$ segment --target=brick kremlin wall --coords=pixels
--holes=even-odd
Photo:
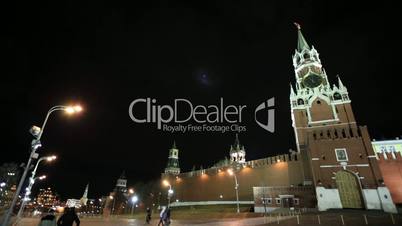
[[[394,203],[398,204],[402,204],[402,157],[400,151],[395,153],[384,153],[386,154],[379,153],[377,154],[378,160],[378,164],[384,180],[384,182],[389,189]]]
[[[302,165],[299,154],[285,154],[246,162],[244,166],[240,166],[235,170],[239,185],[239,201],[254,201],[253,191],[253,187],[264,186],[297,186],[303,184]],[[170,176],[163,173],[162,178],[168,180],[174,191],[174,195],[171,201],[179,200],[180,202],[201,201],[231,201],[236,200],[235,191],[235,183],[234,176],[229,175],[227,171],[232,166],[230,165],[219,167],[214,167],[206,169],[183,173],[176,176]]]

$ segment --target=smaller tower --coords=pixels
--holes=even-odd
[[[179,151],[176,147],[175,141],[174,140],[172,148],[169,150],[169,154],[167,166],[165,169],[165,174],[171,174],[176,175],[180,174],[179,158],[178,155]]]
[[[115,191],[117,191],[125,193],[127,190],[127,180],[125,175],[125,171],[123,171],[120,177],[117,181]]]
[[[241,145],[238,136],[238,134],[236,134],[236,137],[234,145],[231,145],[230,152],[230,162],[233,163],[237,163],[242,164],[246,162],[246,157],[245,159],[246,153],[243,145]]]
[[[80,203],[82,206],[86,206],[88,199],[87,195],[88,197],[89,182],[86,186],[84,193],[81,199],[80,198]]]

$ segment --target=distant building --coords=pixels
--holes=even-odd
[[[82,206],[86,206],[88,201],[88,196],[87,198],[88,194],[89,184],[87,184],[83,195],[81,199],[80,198],[80,203]]]
[[[87,184],[84,191],[83,196],[79,199],[68,199],[66,202],[66,206],[69,207],[73,207],[77,209],[81,209],[80,208],[87,205],[88,200],[88,196],[89,184]]]
[[[57,197],[50,187],[46,189],[40,189],[36,199],[36,205],[40,207],[47,208],[54,208],[57,202]]]
[[[128,195],[129,197],[127,186],[127,179],[125,175],[125,172],[123,172],[117,181],[115,188],[114,188],[113,192],[110,193],[108,197],[106,197],[105,203],[103,211],[103,215],[105,216],[121,214],[126,212],[128,203]]]
[[[69,208],[73,207],[77,209],[81,208],[82,204],[81,206],[81,201],[78,199],[67,199],[66,203],[66,207],[71,207]]]
[[[19,177],[20,177],[20,172],[18,164],[14,163],[3,163],[0,167],[0,209],[3,207],[9,206],[14,196],[16,189]]]

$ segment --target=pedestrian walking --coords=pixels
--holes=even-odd
[[[77,226],[81,225],[80,224],[80,221],[77,214],[76,215],[75,208],[71,207],[72,208],[67,208],[64,214],[59,218],[57,222],[57,226],[72,226],[75,221],[76,225]]]
[[[146,210],[146,223],[149,224],[151,220],[151,209],[148,207]]]
[[[162,207],[162,209],[160,213],[160,220],[158,224],[158,226],[162,225],[163,226],[164,226],[164,218],[166,207]]]
[[[168,208],[170,207],[166,208],[165,213],[164,211],[163,218],[164,226],[169,226],[171,222],[170,218],[171,216],[170,208]]]

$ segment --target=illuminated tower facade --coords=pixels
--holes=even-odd
[[[88,194],[89,184],[87,184],[83,195],[81,199],[80,198],[80,202],[82,206],[86,206],[88,201],[88,196],[87,198]]]
[[[230,148],[230,161],[231,163],[244,164],[246,161],[246,154],[244,146],[240,144],[239,137],[238,139],[238,134],[236,134],[235,142],[234,143]]]
[[[172,147],[169,151],[169,154],[167,166],[165,169],[165,174],[177,175],[180,174],[179,155],[179,151],[176,146],[175,142],[174,140]]]
[[[119,192],[126,193],[127,191],[127,179],[125,175],[125,174],[124,170],[123,172],[119,178],[116,183],[115,192],[117,191]]]
[[[295,90],[291,84],[290,91],[290,100],[292,124],[295,133],[297,148],[303,159],[304,185],[315,185],[319,210],[325,210],[333,208],[353,208],[382,209],[388,212],[396,211],[387,187],[385,186],[377,164],[376,156],[372,148],[370,138],[366,127],[357,125],[351,106],[348,90],[339,77],[336,77],[336,83],[331,84],[320,59],[318,51],[307,43],[297,23],[298,35],[297,47],[293,56],[293,63],[295,74]]]

